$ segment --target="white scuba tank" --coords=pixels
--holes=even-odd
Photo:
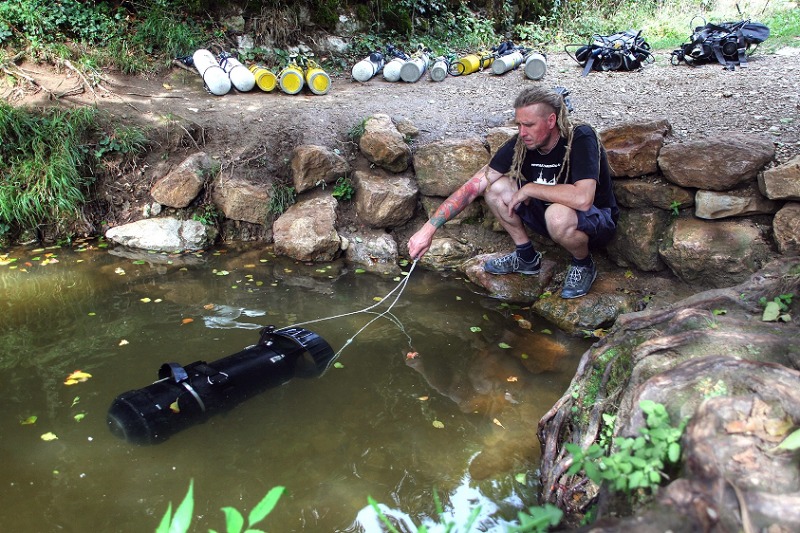
[[[212,94],[220,96],[228,93],[231,88],[231,81],[227,74],[218,63],[215,57],[209,50],[203,49],[198,49],[193,55],[193,64],[201,76],[205,85]]]
[[[227,54],[220,57],[219,61],[220,65],[229,77],[232,84],[238,91],[245,92],[252,90],[256,82],[254,74],[235,58]]]

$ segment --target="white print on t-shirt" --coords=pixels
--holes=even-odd
[[[537,177],[535,170],[531,173],[535,176],[533,183],[548,185],[556,185],[556,170],[561,167],[561,163],[553,164],[532,163],[531,167],[539,170]],[[547,174],[543,173],[547,169]]]

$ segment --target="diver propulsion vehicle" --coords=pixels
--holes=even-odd
[[[174,434],[193,425],[204,422],[214,415],[231,409],[245,400],[269,388],[277,387],[296,377],[310,378],[322,375],[335,358],[334,351],[326,341],[311,331],[295,327],[276,329],[272,325],[261,329],[259,341],[241,351],[210,363],[197,361],[184,367],[176,363],[164,363],[159,370],[157,381],[143,388],[122,393],[112,402],[107,415],[107,422],[112,434],[127,441],[138,444],[154,444],[165,441]]]

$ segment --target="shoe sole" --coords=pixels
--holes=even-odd
[[[564,299],[574,299],[582,297],[588,294],[591,289],[591,287],[596,279],[597,275],[597,271],[595,273],[590,284],[589,290],[586,292],[582,294],[578,294],[567,296],[566,297],[563,293],[563,288],[562,291],[561,298]]]
[[[494,275],[520,274],[527,275],[536,275],[540,273],[541,269],[534,271],[517,271],[501,273],[502,272],[494,272],[484,269],[484,272]]]

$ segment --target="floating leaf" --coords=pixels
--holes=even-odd
[[[170,409],[170,410],[175,413],[180,413],[180,409],[178,401],[178,399],[177,399],[169,405]]]
[[[51,432],[46,432],[48,433],[43,434],[40,438],[45,441],[49,441],[58,440],[58,436]]]
[[[86,415],[85,413],[76,413],[73,418],[76,422],[80,422]]]
[[[429,396],[425,395],[426,396],[422,396],[418,397],[418,400],[422,401],[426,401],[429,400]]]
[[[494,418],[493,421],[494,424],[504,429],[506,429],[500,421],[496,418]]]
[[[380,302],[384,299],[383,298],[378,296],[374,297],[373,296],[373,301]]]
[[[94,312],[90,312],[89,311],[88,316],[96,316],[96,313]]]
[[[518,322],[517,323],[520,328],[529,330],[533,328],[531,322],[525,319],[520,319],[516,321]]]
[[[408,352],[406,356],[407,359],[414,359],[418,357],[418,352]]]
[[[524,485],[527,484],[527,477],[526,473],[519,473],[515,475],[515,481],[520,484]]]
[[[230,272],[225,270],[220,270],[215,272],[215,274],[218,276],[225,276],[230,274]]]
[[[124,346],[130,343],[125,339],[120,340],[120,341],[118,345],[120,346]]]
[[[502,342],[498,344],[499,347],[503,349],[507,349],[511,348],[511,346],[504,342]]]
[[[460,301],[463,299],[459,296],[456,296],[456,301]]]
[[[183,324],[188,324],[193,322],[195,320],[192,318],[185,318],[180,322]]]
[[[88,373],[84,372],[80,370],[76,370],[67,377],[64,383],[66,385],[72,385],[86,381],[92,377],[92,375]]]
[[[520,357],[522,358],[520,359],[527,360],[529,357],[529,355],[525,353],[522,353]]]
[[[480,332],[481,330],[481,328],[477,326],[472,326],[471,328],[470,326],[470,331],[474,333]]]
[[[516,382],[518,381],[518,377],[516,376],[510,376],[506,378],[507,383],[508,382]]]
[[[442,429],[445,427],[443,422],[442,422],[438,420],[434,420],[432,423],[433,427],[437,428],[438,429]]]
[[[71,404],[71,407],[73,407],[79,403],[80,401],[80,396],[76,396],[73,400]]]
[[[21,426],[22,425],[30,425],[35,424],[38,418],[36,415],[32,415],[20,421]]]
[[[333,366],[338,369],[344,368],[344,365],[340,362],[335,362]]]
[[[211,310],[214,309],[215,305],[213,304],[207,304],[202,307],[207,310]]]
[[[546,328],[541,330],[541,333],[548,335],[552,335],[552,330]]]
[[[143,260],[136,260],[132,262],[132,264],[137,265],[141,265],[145,264],[145,261]]]
[[[114,271],[116,274],[121,275],[125,275],[125,270],[120,267],[117,267]]]
[[[361,274],[367,272],[362,268],[356,268],[354,272],[357,274]]]
[[[145,297],[140,299],[140,301],[144,303],[150,303],[152,300],[148,297]]]
[[[489,318],[487,314],[483,314],[482,317],[484,320],[489,321]]]

